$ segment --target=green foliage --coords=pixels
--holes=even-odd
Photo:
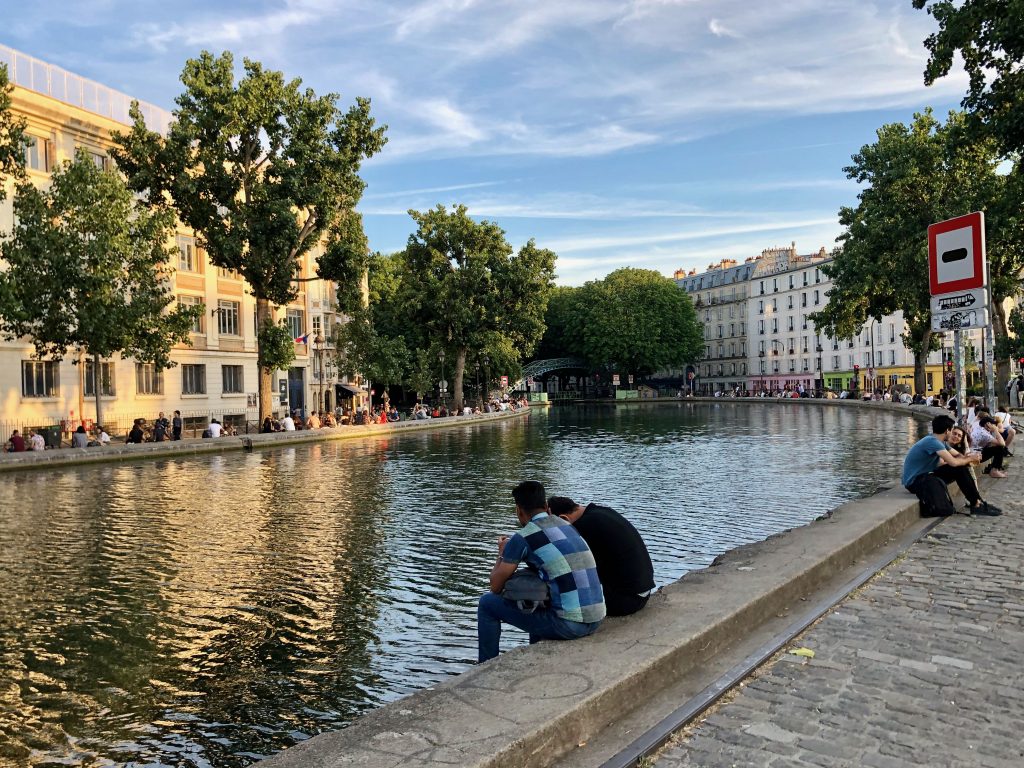
[[[1024,2],[1020,0],[912,0],[916,9],[926,8],[939,24],[939,30],[924,41],[931,55],[925,71],[925,83],[930,85],[950,71],[956,53],[960,54],[970,79],[969,90],[962,103],[997,140],[1005,153],[1024,153],[1024,33]]]
[[[258,332],[258,364],[260,368],[268,370],[280,369],[284,370],[290,367],[295,358],[295,343],[290,329],[286,321],[280,321],[276,323],[268,317],[261,321]]]
[[[410,358],[403,336],[391,338],[377,334],[371,322],[371,311],[361,308],[352,313],[347,322],[338,326],[336,330],[335,346],[338,351],[339,371],[350,376],[360,373],[382,389],[389,385],[403,381]]]
[[[877,130],[877,142],[863,147],[853,158],[853,165],[844,169],[848,177],[864,185],[856,208],[843,207],[838,216],[845,229],[833,261],[822,269],[834,281],[826,308],[810,317],[819,330],[844,339],[856,335],[868,318],[878,318],[901,309],[909,329],[903,340],[916,356],[916,388],[924,390],[924,357],[938,345],[931,331],[930,302],[927,262],[927,226],[975,210],[990,211],[988,252],[994,284],[1021,266],[1019,246],[1000,237],[1000,210],[1006,206],[1007,180],[995,172],[999,160],[994,143],[969,133],[963,113],[951,113],[946,124],[940,124],[929,111],[915,115],[912,124],[890,123]]]
[[[462,385],[467,359],[474,351],[489,350],[496,366],[500,359],[509,373],[522,357],[531,353],[544,331],[543,318],[554,275],[555,253],[539,247],[531,240],[514,254],[500,227],[490,221],[475,222],[461,205],[449,212],[441,205],[424,213],[409,211],[417,226],[404,252],[399,292],[403,309],[402,323],[424,335],[419,347],[435,347],[447,351],[456,407],[462,405]]]
[[[24,117],[15,115],[11,109],[11,93],[14,87],[10,84],[6,65],[0,63],[0,201],[6,198],[5,178],[13,178],[19,180],[23,178],[25,157],[24,152],[26,139],[25,132],[26,122]]]
[[[361,161],[379,151],[385,143],[384,128],[375,128],[368,100],[359,98],[345,115],[336,107],[337,95],[316,96],[311,89],[300,90],[301,80],[285,81],[283,73],[265,70],[260,63],[245,58],[243,78],[235,83],[233,56],[225,51],[219,58],[207,52],[187,62],[181,77],[185,90],[176,100],[178,107],[166,138],[146,128],[136,103],[132,107],[133,130],[113,136],[119,146],[112,153],[133,189],[145,195],[152,205],[172,204],[183,222],[198,232],[214,265],[239,271],[257,297],[282,305],[295,299],[300,257],[319,243],[325,246],[318,263],[318,274],[329,280],[351,275],[353,252],[365,253],[365,240],[354,208],[365,186],[358,174]]]
[[[0,274],[0,330],[9,338],[30,337],[38,355],[61,359],[71,348],[103,359],[118,353],[165,368],[170,367],[169,351],[176,343],[188,343],[191,324],[202,308],[175,306],[166,265],[172,260],[167,244],[173,233],[172,218],[167,212],[140,210],[117,172],[98,170],[86,152],[80,150],[74,161],[54,171],[49,189],[43,192],[26,181],[18,186],[14,202],[16,225],[11,238],[0,244],[0,255],[9,267]]]
[[[594,368],[647,376],[656,371],[699,359],[703,353],[703,334],[690,298],[670,279],[654,271],[631,268],[624,268],[611,273],[604,280],[588,282],[581,288],[559,291],[548,317],[561,340],[550,339],[547,348],[553,353],[582,357]]]
[[[576,287],[556,286],[551,292],[544,320],[546,329],[539,345],[536,355],[538,359],[550,359],[580,355],[580,332],[582,325],[578,311],[580,306],[577,297],[581,289]]]

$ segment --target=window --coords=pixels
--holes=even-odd
[[[794,305],[794,300],[792,295],[788,296],[788,307],[789,309],[793,309]]]
[[[92,150],[86,150],[90,159],[96,167],[98,169],[102,171],[109,169],[109,159],[105,154]]]
[[[218,318],[218,333],[222,335],[240,336],[239,318],[240,304],[234,301],[219,300],[217,312]]]
[[[896,363],[896,355],[895,350],[889,350],[889,365],[894,366]]]
[[[759,341],[759,354],[760,356],[764,356],[766,349],[766,345],[764,340],[760,340],[762,341]]]
[[[763,314],[764,312],[764,304],[763,300],[759,300],[758,303],[758,310],[759,314]]]
[[[774,292],[778,292],[778,282],[777,278],[773,278],[773,290]]]
[[[217,273],[218,277],[223,279],[240,280],[241,276],[237,270],[227,268],[217,267]]]
[[[195,238],[187,236],[177,236],[177,244],[179,251],[179,263],[178,267],[180,271],[198,273],[201,271],[200,266],[201,266],[195,243]]]
[[[815,278],[815,284],[820,283],[820,274],[819,269],[815,268],[814,272]]]
[[[178,295],[178,303],[183,306],[190,307],[203,306],[203,301],[199,296]],[[194,318],[190,332],[198,334],[204,333],[204,314],[201,312]]]
[[[765,290],[765,285],[764,281],[760,281],[760,294],[764,296]]]
[[[740,330],[739,335],[744,337],[745,333],[745,322],[741,322],[740,325]]]
[[[718,325],[717,330],[717,337],[719,338],[723,338],[724,333],[723,332],[723,325]]]
[[[926,372],[926,390],[930,391],[934,389],[933,382],[933,372]]]
[[[876,365],[880,368],[883,364],[883,352],[880,350],[876,352]]]
[[[722,344],[718,344],[717,347],[717,357],[719,358],[723,358],[725,357],[724,350],[724,345]]]
[[[239,365],[224,365],[222,368],[222,393],[244,393],[243,378],[243,366]]]
[[[294,339],[298,339],[306,334],[304,311],[297,309],[288,309],[286,315],[287,323]]]
[[[144,395],[163,395],[163,371],[156,368],[155,364],[147,363],[136,363],[136,388],[137,394]]]
[[[24,397],[56,397],[59,393],[59,363],[55,361],[22,361],[22,393]]]
[[[759,328],[759,333],[763,335],[765,332],[765,322],[764,320],[760,320],[759,322],[758,320]]]
[[[808,273],[804,271],[803,276],[803,285],[806,286],[808,285]]]
[[[819,305],[819,291],[816,289],[814,292],[814,305]]]
[[[741,362],[740,367],[740,375],[746,376],[747,372],[746,364],[745,362]]]
[[[795,372],[796,370],[796,361],[791,359],[789,362],[789,372]]]
[[[777,309],[777,299],[772,298],[772,308],[773,312],[778,310]]]
[[[805,292],[801,294],[801,307],[806,307],[807,305],[807,296],[806,292]]]
[[[872,362],[871,353],[866,351],[864,354],[864,364],[866,367],[870,367]]]
[[[26,169],[47,172],[52,171],[55,163],[55,149],[54,144],[51,140],[26,134],[27,143],[24,152]]]
[[[772,321],[772,333],[777,333],[778,331],[778,318],[773,318]]]
[[[322,316],[317,315],[312,318],[312,332],[314,336],[322,336]]]
[[[838,370],[840,366],[840,355],[834,355],[832,364],[833,366],[833,370]]]
[[[181,366],[182,372],[182,395],[201,394],[206,394],[205,364],[184,364]]]
[[[789,281],[789,287],[790,289],[794,288],[794,275],[790,274],[788,279]]]
[[[788,316],[788,330],[793,332],[794,328],[794,319],[791,315],[789,318]]]
[[[895,325],[890,323],[889,342],[894,344],[895,340]]]
[[[99,371],[100,385],[100,392],[101,396],[113,397],[115,394],[115,381],[114,364],[111,362],[101,362]],[[86,361],[85,366],[85,396],[96,396],[96,371],[93,361]]]

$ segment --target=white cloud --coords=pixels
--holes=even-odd
[[[708,24],[709,29],[716,37],[722,37],[739,38],[740,35],[728,28],[719,20],[713,17]]]

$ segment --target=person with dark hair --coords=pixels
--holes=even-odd
[[[490,591],[480,598],[478,606],[478,658],[481,663],[498,656],[502,621],[529,633],[531,643],[544,639],[567,640],[586,636],[596,631],[607,612],[593,554],[578,532],[565,520],[549,514],[544,486],[536,481],[524,481],[512,490],[517,519],[522,527],[510,537],[500,537],[498,548],[498,556],[490,575]],[[516,602],[501,595],[506,584],[522,561],[549,587],[549,605],[526,612]]]
[[[981,451],[981,463],[992,460],[990,464],[984,468],[983,472],[994,478],[1003,478],[1008,477],[1003,470],[1003,460],[1007,451],[1004,439],[999,429],[997,421],[986,410],[978,409],[979,417],[971,429],[970,438],[971,444]]]
[[[930,516],[947,516],[956,513],[945,486],[955,481],[966,499],[969,514],[994,516],[1002,514],[1000,509],[983,501],[973,476],[968,469],[972,465],[979,465],[982,457],[977,453],[962,455],[948,445],[955,422],[951,416],[939,415],[932,420],[931,433],[915,443],[908,452],[904,462],[902,477],[902,485],[919,498],[924,509],[923,514]]]
[[[182,436],[183,422],[180,410],[175,410],[172,420],[172,440],[176,441],[181,440]]]
[[[653,566],[650,556],[642,537],[633,525],[614,509],[592,503],[584,507],[567,497],[556,497],[548,499],[549,511],[572,524],[590,548],[594,556],[605,599],[608,615],[621,616],[633,614],[645,606],[654,587]]]
[[[134,419],[133,426],[126,439],[126,444],[142,444],[144,437],[144,433],[142,429],[142,425],[143,419]]]

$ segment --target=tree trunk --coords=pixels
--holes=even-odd
[[[258,368],[258,381],[259,423],[262,424],[263,420],[272,414],[273,371],[264,367],[261,363],[262,357],[260,346],[259,331],[267,319],[272,320],[272,311],[270,301],[264,298],[257,298],[256,307],[257,348]]]
[[[457,353],[453,378],[453,388],[454,402],[453,406],[456,413],[462,412],[463,404],[463,388],[465,368],[467,353],[467,347],[460,347]]]
[[[93,380],[96,405],[96,415],[95,426],[98,427],[102,425],[102,405],[101,396],[103,380],[100,363],[100,359],[98,354],[93,354]]]
[[[928,352],[932,333],[930,329],[924,332],[923,337],[914,352],[914,385],[915,393],[919,393],[923,395],[927,394],[926,369]]]
[[[995,394],[997,402],[1001,402],[1007,391],[1007,386],[1011,376],[1011,363],[1009,359],[995,357],[995,349],[992,350],[995,367]],[[997,348],[999,348],[999,340],[1009,337],[1007,320],[1002,303],[993,300],[992,321],[994,326],[993,330]]]

